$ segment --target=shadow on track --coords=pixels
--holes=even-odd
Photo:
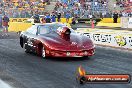
[[[62,62],[66,62],[79,61],[89,61],[93,60],[93,57],[49,57],[43,58],[39,56],[38,56],[34,53],[26,53],[26,55],[36,57],[36,59],[42,60],[51,61]]]
[[[91,57],[47,57],[46,60],[50,60],[55,61],[65,62],[78,61],[86,61],[91,59]]]

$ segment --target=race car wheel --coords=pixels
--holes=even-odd
[[[42,47],[42,58],[46,58],[46,54],[45,49],[46,48]]]
[[[26,44],[24,44],[23,47],[25,52],[28,53],[30,52],[30,50],[26,48]]]

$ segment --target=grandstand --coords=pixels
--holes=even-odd
[[[125,13],[132,12],[132,4],[131,0],[4,0],[5,1],[0,3],[1,6],[0,10],[1,10],[3,14],[7,14],[10,18],[29,18],[33,15],[35,11],[38,11],[40,15],[44,15],[46,11],[52,14],[52,12],[55,12],[56,14],[60,12],[62,16],[62,17],[66,17],[67,12],[70,12],[70,17],[86,18],[90,18],[90,15],[93,15],[94,18],[107,18],[112,17],[112,12],[116,11],[120,12],[124,14]],[[50,5],[46,5],[49,4],[49,1],[52,3]],[[116,2],[116,9],[114,6]]]
[[[108,12],[109,14],[108,7],[108,1],[106,0],[60,0],[60,2],[57,2],[55,10],[64,14],[64,18],[67,11],[69,11],[71,12],[71,14],[72,17],[75,16],[83,18],[89,18],[89,15],[94,15],[96,17],[108,17]]]
[[[43,14],[44,14],[44,10],[46,5],[50,3],[49,0],[44,1],[40,0],[4,0],[4,1],[0,3],[0,10],[1,10],[3,14],[7,14],[10,18],[30,18],[37,10],[41,16],[42,13]]]
[[[118,11],[121,15],[122,16],[129,17],[127,16],[132,16],[132,1],[130,0],[114,0],[114,1],[116,4],[117,5],[114,11]]]
[[[4,14],[9,14],[7,15],[11,18],[29,18],[33,15],[35,11],[38,11],[40,15],[46,14],[44,13],[47,12],[51,13],[53,12],[53,8],[55,8],[54,12],[60,12],[62,13],[62,17],[66,17],[66,13],[69,11],[71,13],[71,17],[85,18],[89,18],[91,14],[92,15],[96,18],[105,17],[111,17],[111,13],[109,9],[108,4],[109,0],[9,0],[4,0],[4,2],[0,3],[0,5],[2,5],[0,9],[1,9]],[[52,4],[49,5],[47,5],[49,2],[50,1]],[[54,4],[56,1],[56,7],[55,5],[55,4]],[[52,1],[55,2],[53,4],[52,2]]]

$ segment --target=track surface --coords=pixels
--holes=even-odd
[[[81,65],[83,66],[88,73],[93,73],[97,74],[102,73],[100,74],[107,73],[113,73],[118,74],[123,73],[123,74],[127,73],[132,75],[132,52],[130,51],[126,51],[114,49],[106,47],[97,46],[96,51],[96,55],[89,59],[75,58],[77,59],[57,59],[53,58],[43,59],[32,54],[28,54],[24,53],[23,49],[20,47],[18,38],[11,37],[11,40],[10,38],[6,39],[0,39],[0,79],[1,79],[7,82],[11,85],[17,88],[132,88],[132,83],[128,84],[87,84],[82,86],[77,84],[76,81],[76,74],[77,68]]]

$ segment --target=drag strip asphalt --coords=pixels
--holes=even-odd
[[[26,54],[19,44],[19,39],[17,38],[8,39],[10,38],[7,39],[0,39],[0,79],[4,80],[5,81],[15,88],[132,88],[132,83],[128,84],[91,84],[81,85],[77,84],[76,79],[76,75],[77,69],[81,64],[87,72],[87,73],[102,74],[128,74],[132,75],[132,51],[128,51],[119,49],[110,48],[108,47],[96,46],[96,55],[90,58],[73,58],[75,59],[69,58],[71,59],[65,58],[66,59],[61,58],[57,59],[53,58],[43,59],[33,54]]]

